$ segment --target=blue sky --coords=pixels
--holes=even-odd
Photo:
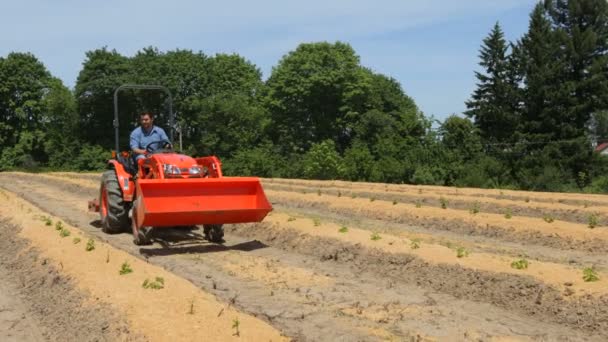
[[[363,1],[355,0],[309,0],[305,1],[267,0],[250,1],[144,0],[0,0],[0,57],[12,51],[28,51],[36,55],[54,75],[62,79],[67,86],[73,87],[85,57],[86,51],[106,46],[128,56],[147,46],[155,46],[162,50],[189,49],[211,55],[217,53],[238,53],[258,66],[266,78],[282,56],[304,42],[340,40],[351,44],[359,55],[364,66],[397,79],[426,115],[441,119],[452,113],[461,113],[475,85],[474,70],[478,69],[478,52],[481,42],[496,21],[500,21],[508,40],[516,40],[526,31],[530,14],[536,0],[428,0],[424,1],[390,0]]]

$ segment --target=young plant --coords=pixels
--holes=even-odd
[[[474,215],[480,212],[480,204],[477,200],[468,211],[473,215]]]
[[[43,218],[42,216],[43,221],[44,221],[46,226],[52,226],[53,222],[50,218],[51,217],[44,216]]]
[[[69,235],[71,234],[70,231],[67,229],[64,228],[60,230],[60,233],[59,233],[62,238],[65,237],[71,236]]]
[[[87,251],[91,251],[95,249],[95,243],[93,239],[89,239],[87,242],[85,249]]]
[[[355,199],[356,197],[357,199],[357,196],[354,192],[351,196],[351,198]]]
[[[515,269],[521,270],[522,269],[527,269],[529,264],[529,262],[525,259],[520,259],[515,261],[514,260],[511,264],[511,267]]]
[[[323,195],[322,194],[321,190],[319,189],[318,188],[317,195],[319,196]]]
[[[599,276],[597,274],[596,270],[592,267],[588,267],[583,270],[583,280],[586,282],[594,282],[599,280]]]
[[[594,228],[598,226],[599,222],[599,218],[597,214],[593,213],[588,216],[588,227],[590,228]]]
[[[422,203],[421,200],[416,200],[415,204],[416,208],[420,208],[422,207]]]
[[[412,249],[416,249],[420,248],[420,240],[418,239],[413,239],[412,241],[411,239],[410,248]]]
[[[461,258],[469,256],[470,252],[465,248],[463,247],[458,247],[456,251],[458,259],[459,258]]]
[[[121,269],[119,270],[119,274],[122,275],[128,274],[133,272],[133,270],[130,266],[128,262],[125,261],[121,266]]]
[[[443,209],[447,209],[447,207],[449,203],[449,201],[443,197],[440,197],[439,201],[440,201],[441,208]]]
[[[151,280],[145,279],[142,285],[143,288],[148,289],[163,289],[164,287],[164,278],[160,277],[155,277],[155,280],[149,281]]]
[[[342,195],[341,191],[338,191],[337,196],[338,197],[342,197]]]
[[[524,200],[527,204],[528,203],[530,202],[530,198],[529,197],[525,197]]]
[[[236,331],[232,334],[235,336],[240,336],[240,332],[239,329],[240,323],[237,317],[233,321],[232,328]]]
[[[57,221],[59,222],[56,222],[55,227],[56,230],[61,231],[64,227],[63,228],[63,223],[61,221]]]
[[[393,200],[392,204],[394,205],[398,204],[398,201],[397,200]]]
[[[550,223],[554,222],[554,219],[552,215],[548,214],[544,214],[543,216],[543,220],[548,223]]]
[[[375,197],[371,197],[370,200],[370,202],[373,202],[377,199]]]
[[[321,222],[322,221],[318,218],[314,218],[313,221],[313,223],[315,227],[320,226]]]
[[[507,219],[511,219],[512,217],[512,212],[511,208],[507,208],[505,212],[504,217]]]
[[[372,241],[376,241],[381,239],[381,236],[376,232],[372,233],[372,234],[370,238]]]
[[[80,243],[81,239],[77,237],[76,237],[74,238],[73,239],[73,243],[76,244]]]
[[[287,221],[290,222],[294,221],[297,219],[294,217],[290,216]]]
[[[348,227],[344,226],[342,226],[338,231],[341,233],[347,233],[348,231]]]

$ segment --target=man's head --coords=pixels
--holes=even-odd
[[[140,114],[140,123],[142,128],[147,131],[148,130],[153,126],[154,116],[153,114],[148,112],[145,112]]]

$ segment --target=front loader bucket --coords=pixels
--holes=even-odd
[[[137,187],[137,199],[134,204],[134,213],[137,226],[154,226],[158,227],[171,226],[258,222],[262,221],[272,209],[257,178],[233,177],[217,178],[161,179],[139,180]]]

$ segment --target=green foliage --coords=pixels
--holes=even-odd
[[[125,261],[121,266],[120,271],[119,269],[119,274],[121,275],[125,275],[133,272],[133,270],[129,264],[129,263]]]
[[[240,326],[240,322],[237,317],[233,321],[232,328],[235,332],[232,334],[235,336],[240,336],[240,332],[239,328]]]
[[[81,242],[81,239],[79,237],[75,237],[74,239],[73,237],[73,244],[77,244]]]
[[[91,251],[95,249],[95,241],[91,239],[90,238],[87,242],[85,249],[87,251]]]
[[[295,221],[297,219],[295,217],[291,216],[286,220],[289,222]]]
[[[456,256],[459,258],[461,258],[469,256],[470,252],[470,251],[463,247],[458,247],[456,250]]]
[[[514,260],[511,264],[511,267],[515,269],[521,270],[522,269],[527,269],[529,265],[529,262],[525,259],[520,259],[515,261]]]
[[[473,215],[474,215],[480,212],[480,203],[481,202],[477,201],[473,203],[469,210],[469,212]]]
[[[512,212],[511,208],[507,208],[505,211],[504,216],[507,219],[511,219],[512,217]]]
[[[47,216],[43,216],[42,219],[45,223],[46,226],[52,226],[53,224],[53,222],[51,218]]]
[[[370,238],[372,241],[376,241],[381,239],[381,237],[377,232],[373,232]]]
[[[543,214],[543,220],[548,223],[550,223],[554,222],[554,219],[552,215],[550,214]]]
[[[421,244],[421,241],[418,239],[412,239],[410,243],[410,248],[413,249],[419,249]]]
[[[593,213],[588,215],[588,227],[590,228],[594,228],[598,226],[599,224],[599,215]]]
[[[443,209],[447,209],[449,202],[450,201],[443,197],[440,197],[439,201],[440,203],[441,208]]]
[[[55,229],[58,230],[58,231],[63,229],[64,227],[62,222],[61,221],[57,221],[55,225]]]
[[[327,140],[317,144],[313,144],[310,150],[303,156],[303,177],[311,179],[336,179],[341,177],[344,173],[344,168],[342,159],[336,150],[334,142],[330,140]]]
[[[314,218],[313,221],[314,226],[316,227],[321,225],[321,220],[318,218]]]
[[[420,200],[416,200],[415,203],[415,207],[417,208],[421,208],[422,206],[422,201]]]
[[[154,290],[163,289],[164,287],[164,278],[160,277],[155,277],[155,279],[154,280],[150,280],[146,278],[142,284],[143,289],[156,289]]]
[[[583,280],[586,282],[592,282],[599,281],[600,279],[598,275],[596,270],[592,267],[588,267],[583,270]]]
[[[347,233],[348,231],[348,227],[344,226],[342,226],[338,231],[341,233]]]
[[[64,228],[62,229],[61,229],[59,233],[62,238],[65,237],[67,237],[71,235],[70,231]]]

